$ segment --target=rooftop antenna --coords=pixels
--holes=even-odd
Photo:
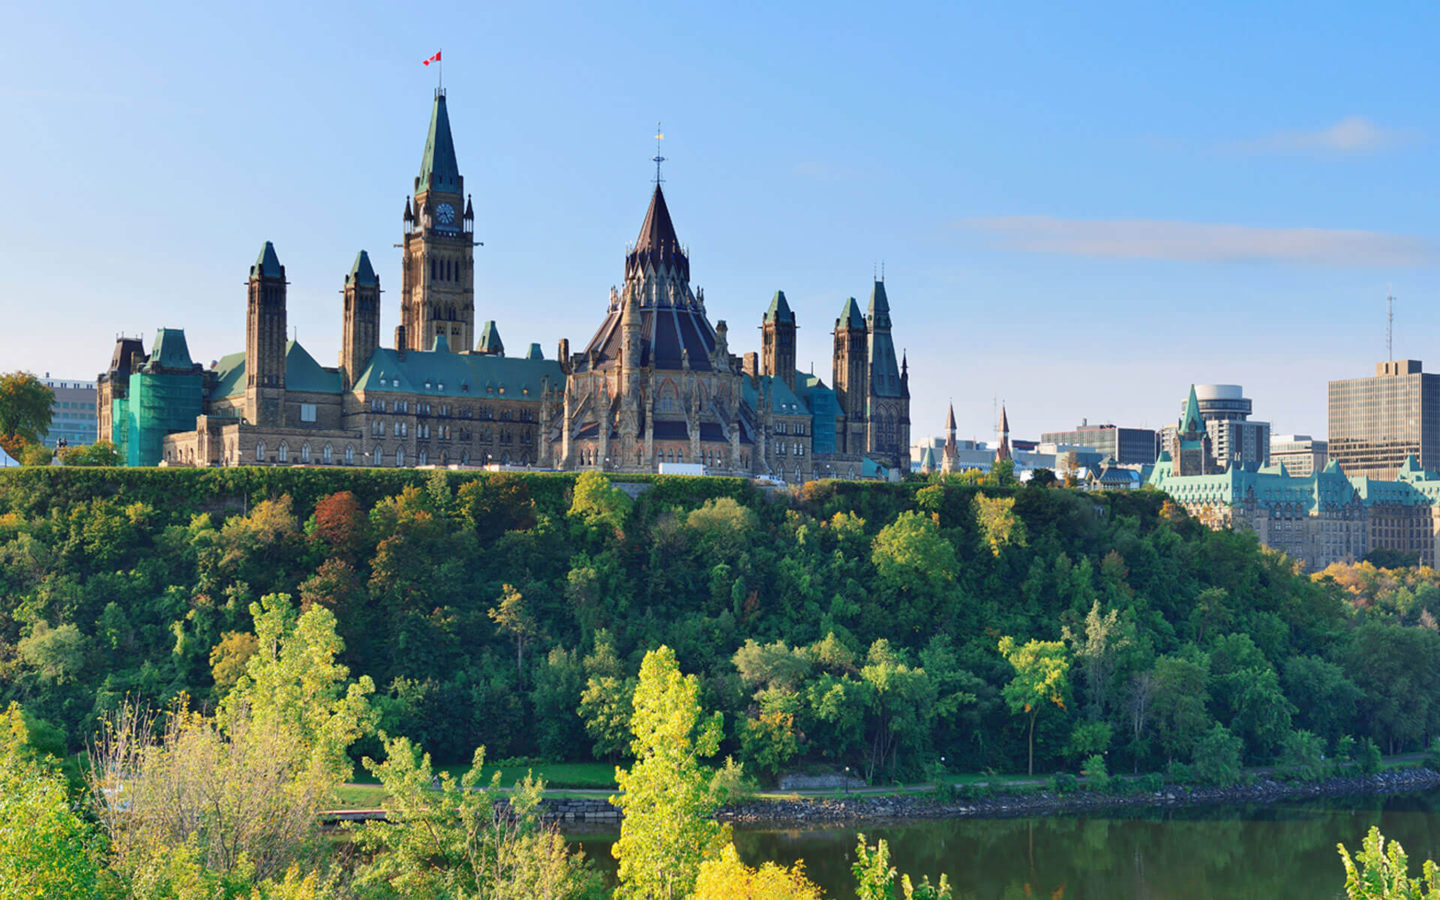
[[[663,182],[661,171],[661,164],[667,159],[661,153],[661,143],[664,138],[663,130],[659,121],[657,121],[657,125],[655,138],[657,143],[657,150],[656,155],[652,160],[656,165],[656,171],[655,182],[657,186]]]
[[[1393,361],[1395,357],[1393,353],[1393,321],[1394,317],[1393,306],[1395,299],[1391,290],[1391,285],[1387,284],[1387,361]]]

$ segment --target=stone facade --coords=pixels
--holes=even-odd
[[[522,357],[507,357],[495,322],[485,322],[476,341],[473,263],[473,210],[456,163],[444,93],[436,92],[421,168],[403,214],[401,317],[392,349],[380,346],[380,284],[367,253],[360,251],[343,285],[339,365],[322,367],[298,342],[287,340],[286,275],[274,246],[266,241],[247,281],[246,348],[203,370],[191,362],[182,331],[161,329],[166,352],[147,355],[138,339],[121,340],[101,378],[97,419],[103,433],[129,442],[125,461],[133,465],[508,465],[655,473],[664,464],[704,465],[706,473],[770,477],[790,481],[908,471],[909,421],[908,366],[896,360],[884,282],[874,281],[868,316],[850,299],[837,323],[833,376],[843,393],[796,369],[795,316],[779,292],[763,320],[763,361],[730,353],[726,322],[708,320],[703,291],[691,289],[688,254],[677,239],[662,189],[656,184],[640,235],[626,257],[624,287],[611,289],[604,320],[584,351],[572,354],[563,339],[558,360],[546,360],[537,344]]]

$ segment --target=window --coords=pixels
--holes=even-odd
[[[331,444],[326,444],[322,450],[322,462],[328,465],[333,462],[333,452]]]
[[[302,463],[309,463],[311,460],[311,452],[308,443],[302,444],[300,455],[300,459]]]
[[[423,447],[418,451],[417,460],[417,465],[423,466],[427,464],[427,452]]]
[[[377,467],[383,465],[384,455],[383,447],[377,446],[374,451],[374,463]]]
[[[266,446],[263,440],[260,441],[257,441],[255,451],[255,458],[256,462],[266,462]]]
[[[316,422],[317,409],[315,404],[300,403],[300,421],[306,423],[312,423]]]
[[[288,463],[289,459],[289,454],[287,442],[282,441],[279,445],[277,451],[277,460],[281,463]]]
[[[397,448],[395,456],[396,460],[395,465],[402,468],[405,464],[405,455],[403,447],[401,448]]]
[[[354,461],[354,450],[352,446],[346,445],[344,452],[344,460],[346,465],[353,465]]]

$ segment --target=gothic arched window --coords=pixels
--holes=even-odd
[[[264,441],[261,440],[256,442],[255,453],[255,458],[256,462],[266,462],[266,446]]]
[[[308,464],[311,460],[311,452],[308,443],[303,443],[300,453],[300,462]]]
[[[353,446],[347,445],[344,451],[344,459],[346,465],[354,465],[354,450]]]
[[[281,441],[277,450],[277,460],[281,463],[288,463],[289,455],[287,442]]]
[[[418,451],[417,458],[417,465],[422,466],[427,465],[427,452],[423,447]]]
[[[405,467],[405,455],[404,448],[402,447],[396,449],[396,461],[395,463],[396,467]]]
[[[327,443],[322,450],[322,462],[327,465],[332,463],[333,459],[333,453],[332,446]]]

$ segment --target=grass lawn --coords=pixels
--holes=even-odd
[[[608,763],[580,762],[576,763],[544,763],[531,766],[485,766],[483,783],[487,784],[497,770],[501,777],[501,785],[508,788],[525,777],[527,772],[533,772],[534,776],[545,781],[548,789],[594,789],[613,790],[616,786],[614,778],[614,766]],[[437,770],[448,772],[458,780],[468,769],[468,765],[437,766]],[[376,780],[369,772],[357,771],[353,780],[362,784],[375,784]]]

